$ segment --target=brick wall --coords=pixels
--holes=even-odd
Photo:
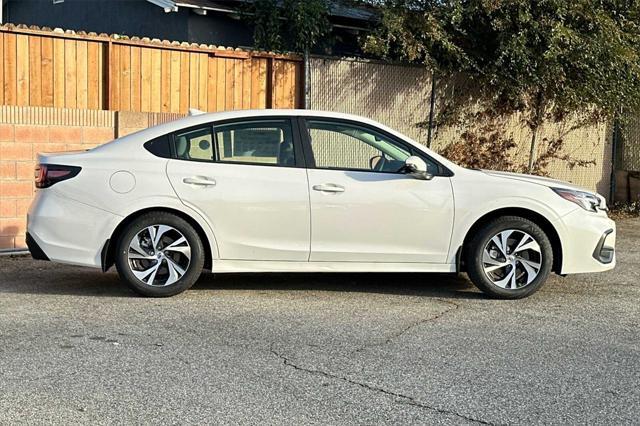
[[[23,249],[25,245],[26,214],[34,193],[34,174],[35,160],[39,152],[46,152],[80,150],[91,148],[120,136],[172,119],[179,118],[180,114],[168,114],[98,111],[32,107],[0,106],[0,250]]]

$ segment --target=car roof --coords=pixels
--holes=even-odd
[[[336,112],[305,109],[255,109],[253,110],[241,110],[196,114],[154,126],[120,138],[94,149],[99,152],[109,151],[117,146],[122,147],[136,145],[141,147],[144,142],[160,136],[199,125],[226,120],[267,117],[303,117],[307,116],[316,117],[349,120],[370,125],[385,131],[410,143],[422,150],[426,150],[438,161],[450,168],[458,167],[453,163],[405,135],[374,120],[351,114]]]
[[[381,124],[361,116],[345,113],[318,110],[300,109],[252,109],[250,110],[239,110],[219,112],[196,114],[170,122],[178,129],[188,127],[203,123],[219,121],[230,119],[270,117],[277,116],[308,116],[345,119],[359,121],[376,125]]]
[[[257,109],[255,110],[241,110],[207,113],[199,113],[175,120],[170,121],[151,127],[142,130],[117,139],[119,142],[140,141],[152,139],[166,134],[196,126],[209,123],[235,119],[246,119],[266,117],[285,117],[306,116],[350,120],[374,126],[406,139],[407,137],[392,129],[387,127],[380,123],[360,116],[349,114],[335,112],[300,109]]]

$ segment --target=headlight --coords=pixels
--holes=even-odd
[[[587,211],[596,212],[598,208],[607,209],[602,207],[600,198],[594,194],[587,192],[573,190],[561,188],[551,188],[554,192],[563,198],[578,205]]]

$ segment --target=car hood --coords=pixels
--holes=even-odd
[[[500,177],[522,181],[541,185],[549,187],[572,189],[591,193],[595,192],[565,181],[539,176],[524,174],[509,172],[486,170],[481,171],[488,175],[493,176]]]

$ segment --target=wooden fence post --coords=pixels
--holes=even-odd
[[[107,110],[111,109],[111,79],[110,75],[111,53],[111,41],[106,42],[106,49],[103,49],[102,54],[102,69],[101,71],[103,80],[102,83],[102,103],[100,106],[101,109]]]
[[[274,94],[275,96],[274,87],[274,58],[270,57],[267,62],[266,85],[266,89],[265,93],[266,99],[266,108],[271,110],[274,106]]]

